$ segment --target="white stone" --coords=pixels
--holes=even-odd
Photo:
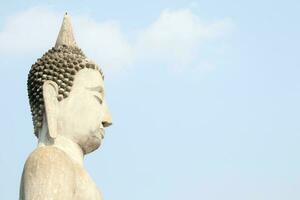
[[[102,200],[101,194],[94,182],[85,169],[83,161],[84,155],[95,150],[99,147],[104,136],[104,128],[112,124],[112,120],[104,96],[104,85],[102,76],[98,70],[84,68],[80,70],[75,76],[72,88],[68,97],[58,102],[57,97],[59,93],[58,86],[54,81],[45,81],[43,85],[43,96],[45,107],[45,111],[43,119],[43,126],[39,133],[38,146],[29,156],[24,167],[20,188],[20,200]],[[56,45],[65,45],[69,46],[76,45],[73,35],[69,17],[65,15],[62,26],[57,40]]]
[[[71,23],[70,16],[66,13],[64,17],[62,25],[56,42],[55,47],[58,47],[59,45],[76,46],[75,38],[74,37],[72,28]]]

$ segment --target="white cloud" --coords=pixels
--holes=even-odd
[[[90,19],[82,17],[77,17],[73,19],[77,24],[73,24],[77,34],[77,39],[80,47],[82,47],[84,51],[91,59],[94,59],[100,64],[115,71],[119,71],[124,67],[128,66],[132,63],[133,59],[133,51],[131,45],[127,42],[120,29],[118,22],[114,21],[109,21],[101,23],[98,23]]]
[[[62,22],[63,13],[54,12],[46,8],[36,7],[20,13],[8,18],[0,34],[0,53],[3,55],[11,55],[15,56],[22,55],[30,55],[39,52],[43,53],[54,45]],[[123,36],[118,23],[114,21],[108,21],[99,23],[85,16],[72,16],[72,22],[75,36],[78,46],[82,48],[88,57],[105,67],[110,68],[107,70],[117,70],[132,63],[132,51],[130,45]]]
[[[154,23],[138,31],[138,37],[129,44],[117,21],[112,21],[98,22],[86,16],[72,16],[72,20],[75,32],[75,37],[79,46],[84,50],[89,57],[107,69],[115,69],[120,70],[137,62],[142,63],[153,63],[175,67],[184,68],[192,66],[198,66],[202,63],[207,63],[206,66],[215,64],[201,58],[201,51],[205,51],[209,41],[213,41],[217,39],[223,38],[226,33],[232,29],[233,24],[230,19],[225,19],[208,23],[203,21],[189,9],[184,9],[180,10],[164,10]],[[46,8],[36,7],[9,17],[0,32],[0,53],[3,55],[31,55],[37,52],[43,52],[54,45],[60,26],[62,19],[62,13],[54,12]]]
[[[206,42],[223,37],[226,33],[232,29],[233,23],[228,19],[221,20],[209,23],[204,22],[189,9],[184,9],[182,10],[177,10],[173,11],[167,10],[163,11],[157,20],[144,30],[140,34],[136,48],[140,58],[151,60],[155,60],[166,63],[174,67],[184,68],[190,65],[195,65],[201,63],[199,56],[200,50],[205,49]]]
[[[0,33],[0,50],[1,54],[10,55],[31,54],[36,51],[40,51],[43,49],[53,46],[55,41],[54,39],[59,29],[61,20],[59,15],[57,13],[51,12],[44,8],[34,8],[29,10],[28,10],[9,17],[7,19],[5,23],[3,28]]]

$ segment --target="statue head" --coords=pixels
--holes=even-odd
[[[47,52],[33,64],[29,73],[27,83],[29,100],[31,109],[35,135],[40,139],[46,136],[50,141],[55,139],[56,137],[61,136],[76,142],[81,148],[85,154],[91,152],[99,147],[104,136],[104,128],[109,126],[112,122],[104,96],[104,76],[100,68],[93,62],[87,58],[77,46],[73,35],[69,17],[66,13],[55,46]]]

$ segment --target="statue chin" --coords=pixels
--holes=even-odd
[[[83,142],[79,142],[79,144],[82,149],[84,154],[88,154],[88,153],[92,152],[100,147],[101,143],[101,139],[99,137],[95,136],[91,136],[89,137]]]

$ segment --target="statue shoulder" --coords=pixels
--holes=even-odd
[[[42,147],[39,147],[34,150],[29,156],[26,161],[25,166],[28,165],[30,165],[34,163],[38,163],[42,164],[43,163],[47,163],[47,165],[54,166],[57,164],[61,166],[63,164],[67,165],[72,165],[72,162],[65,152],[56,147],[50,146],[46,146]]]
[[[20,199],[44,199],[45,196],[48,199],[72,199],[72,195],[74,190],[75,180],[74,173],[73,164],[70,158],[61,150],[55,147],[39,147],[31,153],[26,162],[23,171],[20,189]],[[52,191],[56,191],[55,193]]]
[[[24,168],[24,172],[28,171],[31,175],[41,173],[40,175],[46,174],[55,176],[59,176],[59,173],[74,173],[73,164],[72,160],[69,158],[65,152],[56,147],[50,146],[46,146],[44,147],[39,147],[32,152],[27,159]]]

